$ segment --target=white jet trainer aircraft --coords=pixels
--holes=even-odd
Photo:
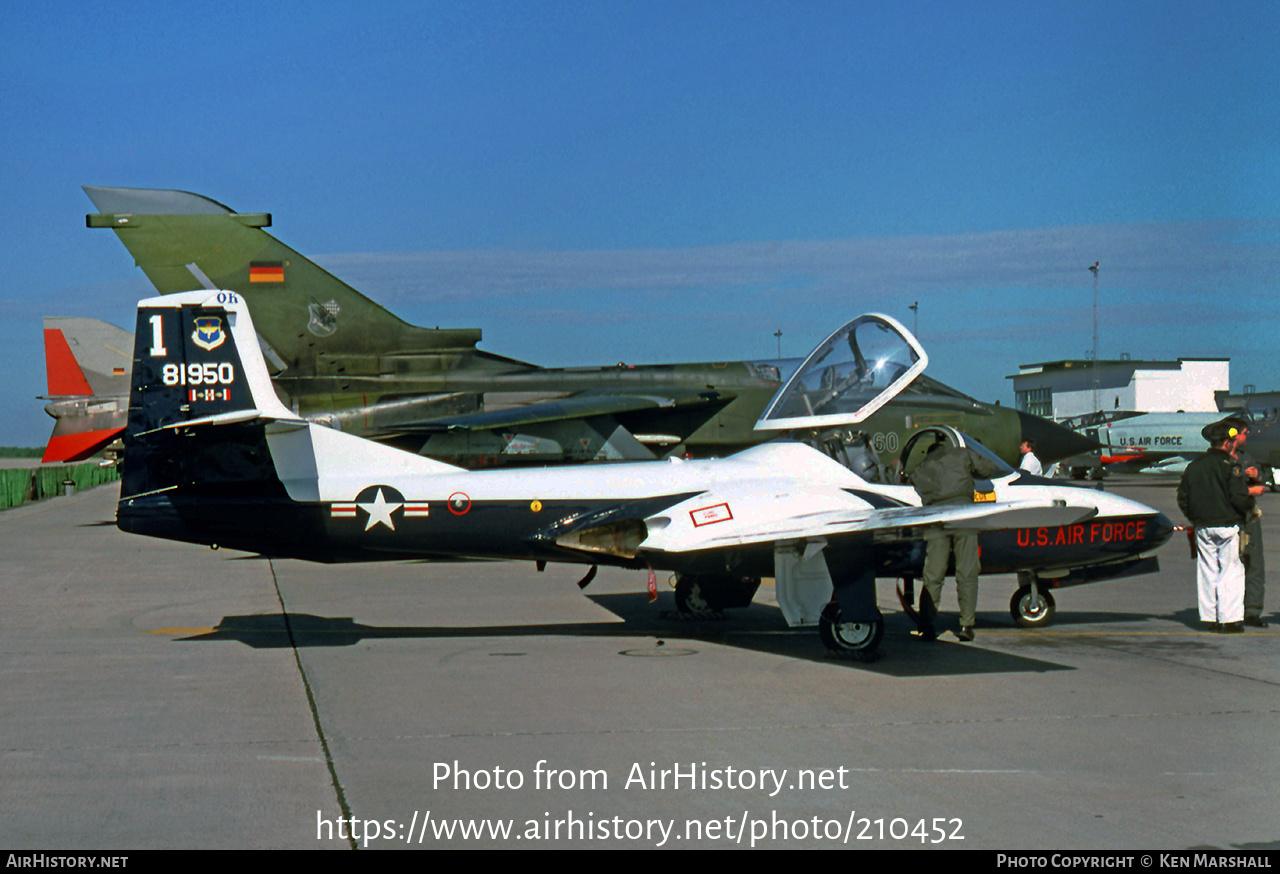
[[[911,486],[893,484],[853,425],[879,408],[925,369],[928,356],[909,332],[889,316],[863,315],[838,330],[813,352],[766,409],[757,428],[790,431],[799,439],[779,439],[723,459],[660,461],[471,472],[303,420],[282,403],[272,388],[248,308],[234,291],[196,291],[143,300],[139,306],[117,526],[126,532],[321,562],[427,559],[517,559],[650,569],[676,572],[678,600],[730,604],[748,601],[761,577],[775,577],[778,602],[789,625],[817,625],[827,647],[859,658],[874,655],[885,627],[875,595],[875,577],[918,576],[927,529],[979,530],[984,574],[1017,572],[1033,580],[1028,595],[1021,589],[1014,601],[1043,612],[1036,580],[1048,586],[1149,570],[1154,560],[1139,557],[1166,541],[1173,526],[1154,509],[1116,496],[1008,472],[980,484],[974,505],[923,507]],[[923,429],[920,435],[965,442],[964,436],[949,429]],[[913,437],[900,459],[905,469],[925,447]]]

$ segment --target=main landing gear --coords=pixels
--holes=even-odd
[[[760,584],[759,578],[738,576],[729,574],[681,574],[676,577],[675,598],[677,608],[680,614],[691,619],[724,619],[724,610],[748,606]],[[866,622],[846,622],[842,620],[839,604],[834,600],[824,606],[819,616],[818,631],[823,644],[834,654],[860,661],[869,662],[878,658],[878,649],[884,634],[884,623],[882,619]]]
[[[860,661],[871,661],[875,659],[884,631],[884,620],[855,623],[842,621],[840,607],[833,601],[822,610],[819,623],[819,635],[825,646],[834,653],[853,658]]]
[[[749,606],[760,584],[760,578],[738,576],[727,574],[682,574],[677,576],[675,591],[675,603],[680,614],[693,618],[723,618],[723,610]]]

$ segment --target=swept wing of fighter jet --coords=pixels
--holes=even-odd
[[[1057,571],[1122,564],[1168,539],[1171,523],[1148,507],[1109,494],[1050,483],[1011,471],[982,487],[989,498],[968,506],[921,507],[912,487],[874,482],[841,463],[859,450],[845,439],[850,427],[872,415],[923,371],[928,358],[908,331],[887,316],[861,316],[831,335],[776,394],[758,423],[767,432],[790,431],[811,441],[773,440],[724,459],[655,461],[586,466],[470,471],[309,422],[281,403],[272,388],[248,307],[237,292],[215,290],[170,295],[140,302],[117,524],[125,532],[324,562],[420,559],[518,559],[641,568],[665,570],[726,587],[773,575],[783,615],[791,625],[817,625],[828,648],[862,658],[875,652],[884,630],[873,581],[920,567],[922,532],[927,529],[981,529],[984,571]]]
[[[757,361],[551,369],[480,351],[478,329],[426,329],[407,324],[268,234],[269,214],[239,214],[203,196],[172,190],[85,187],[100,212],[86,217],[88,227],[113,229],[160,294],[212,288],[236,291],[250,306],[273,380],[298,416],[465,467],[726,454],[755,444],[771,435],[753,429],[762,409],[797,362]],[[1033,436],[1046,463],[1092,448],[1087,440],[1046,420],[975,400],[923,374],[887,406],[860,424],[860,431],[887,462],[919,427],[948,424],[975,436],[1008,462],[1017,462],[1019,442]]]

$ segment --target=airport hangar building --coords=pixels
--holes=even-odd
[[[1019,373],[1005,377],[1013,381],[1017,410],[1060,421],[1100,411],[1183,412],[1216,412],[1219,408],[1215,394],[1229,392],[1229,358],[1181,358],[1171,361],[1121,360],[1063,360],[1021,365]]]

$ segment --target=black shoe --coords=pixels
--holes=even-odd
[[[1222,623],[1220,627],[1220,633],[1225,634],[1238,634],[1243,632],[1243,622],[1229,622],[1227,623]]]
[[[936,641],[937,635],[935,628],[931,625],[922,624],[918,632],[918,636],[920,640],[928,642]]]
[[[975,634],[973,626],[961,626],[957,634],[958,639],[963,642],[972,642],[975,638]]]
[[[1244,620],[1244,625],[1259,628],[1268,628],[1270,624],[1259,616],[1247,616]]]
[[[1221,625],[1217,622],[1204,621],[1203,624],[1205,631],[1212,633],[1219,633],[1221,630]]]

